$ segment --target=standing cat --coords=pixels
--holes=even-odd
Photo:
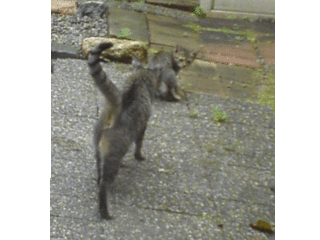
[[[144,160],[141,151],[142,143],[149,118],[151,114],[151,105],[153,101],[155,92],[158,86],[157,81],[157,77],[153,69],[145,69],[137,59],[133,59],[132,65],[135,72],[125,82],[123,91],[120,93],[116,87],[110,80],[102,69],[99,60],[100,53],[105,49],[112,47],[112,43],[101,43],[91,49],[88,59],[88,64],[90,69],[90,73],[99,89],[106,99],[106,106],[95,128],[94,135],[94,142],[96,150],[96,155],[98,174],[98,185],[100,186],[99,195],[99,211],[102,219],[109,219],[113,218],[109,214],[107,204],[107,190],[117,175],[121,162],[132,142],[135,142],[135,151],[134,156],[136,160],[140,161]]]
[[[191,51],[178,45],[177,45],[172,53],[161,51],[155,54],[149,58],[148,65],[150,68],[159,69],[160,71],[159,80],[160,82],[159,89],[157,89],[157,96],[162,99],[169,101],[177,101],[181,100],[181,96],[179,95],[178,82],[176,76],[181,68],[185,67],[191,64],[195,58],[198,52]]]

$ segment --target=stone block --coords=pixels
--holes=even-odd
[[[102,52],[101,56],[112,60],[127,63],[131,63],[133,57],[137,57],[140,61],[146,62],[147,58],[147,49],[148,45],[146,42],[138,41],[124,40],[113,38],[109,38],[94,37],[90,38],[85,38],[82,42],[82,49],[83,55],[86,59],[89,52],[92,47],[99,43],[104,42],[113,42],[113,47]]]
[[[109,10],[108,22],[109,24],[109,37],[120,37],[123,29],[127,29],[132,33],[125,37],[132,40],[148,42],[149,40],[148,30],[145,13],[142,13],[121,9],[116,6],[112,6]]]
[[[147,14],[147,17],[151,36],[150,37],[150,43],[157,44],[167,46],[175,46],[178,44],[189,49],[194,50],[198,50],[201,45],[199,34],[190,28],[185,26],[177,20],[173,18],[155,15]]]
[[[52,13],[56,13],[66,15],[72,15],[75,13],[76,9],[76,1],[74,0],[51,0],[51,11]]]

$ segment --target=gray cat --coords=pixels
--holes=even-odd
[[[195,58],[198,52],[191,51],[178,45],[177,45],[172,53],[161,51],[155,54],[149,58],[148,63],[148,67],[160,70],[159,78],[160,84],[158,90],[157,88],[156,96],[163,100],[172,101],[180,101],[181,97],[179,93],[178,85],[178,81],[176,77],[181,68],[185,67],[191,64]]]
[[[134,156],[136,160],[141,161],[145,159],[141,153],[142,143],[149,118],[151,114],[151,105],[154,99],[155,92],[158,87],[156,72],[154,69],[145,69],[138,60],[134,58],[132,63],[133,73],[126,81],[122,92],[121,93],[110,80],[104,71],[103,71],[99,62],[99,55],[105,49],[112,47],[112,43],[101,43],[91,49],[88,59],[88,63],[91,75],[94,79],[95,83],[106,99],[106,106],[95,128],[94,135],[94,142],[96,150],[96,155],[98,173],[98,177],[97,181],[100,188],[99,193],[99,211],[102,219],[109,219],[113,218],[109,214],[107,204],[107,190],[109,186],[114,180],[118,173],[121,162],[132,142],[135,142],[135,151]]]

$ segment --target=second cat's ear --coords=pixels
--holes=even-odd
[[[198,54],[200,51],[200,50],[196,51],[192,51],[190,54],[193,59],[195,59]]]
[[[174,51],[175,51],[176,54],[179,50],[179,45],[177,44]]]

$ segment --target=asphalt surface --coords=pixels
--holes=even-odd
[[[50,231],[51,239],[273,239],[270,235],[250,228],[250,223],[255,224],[259,219],[271,223],[275,222],[275,202],[274,183],[275,157],[274,152],[275,124],[273,111],[268,107],[237,100],[228,100],[205,94],[188,94],[188,100],[178,103],[172,103],[156,101],[153,106],[153,112],[146,133],[142,151],[147,160],[141,163],[134,160],[132,150],[128,152],[123,162],[126,167],[122,167],[109,194],[110,213],[116,218],[111,221],[101,221],[98,212],[98,188],[96,184],[96,167],[92,140],[93,136],[93,126],[97,119],[103,102],[102,96],[95,87],[89,74],[86,61],[71,59],[57,59],[51,81],[52,101],[52,153],[50,191]],[[118,63],[103,64],[104,69],[120,89],[121,84],[130,73],[130,67],[121,65],[121,72]],[[217,123],[212,122],[213,107],[217,105],[228,114],[227,122]]]
[[[245,64],[244,58],[263,70],[273,64],[265,56],[259,41],[257,46],[268,65],[257,61],[260,56],[251,44],[244,41],[233,40],[231,45],[224,41],[222,46],[205,46],[203,61],[212,58],[217,59],[214,51],[219,50],[218,55],[223,63],[213,68],[214,82],[212,74],[208,76],[216,86],[206,93],[196,91],[188,93],[186,99],[177,103],[155,101],[143,144],[142,152],[147,159],[143,162],[137,162],[133,156],[132,147],[123,160],[124,165],[112,186],[109,195],[109,211],[115,217],[112,221],[101,220],[98,211],[98,188],[96,183],[97,171],[94,157],[93,128],[103,105],[103,97],[95,86],[89,73],[86,60],[54,58],[54,73],[51,77],[51,155],[50,206],[50,239],[253,239],[274,239],[275,235],[262,232],[251,227],[261,220],[274,226],[275,220],[275,120],[274,111],[269,107],[246,101],[242,95],[250,86],[238,88],[230,83],[237,82],[246,83],[245,76],[251,81],[250,74],[237,74],[244,69],[224,64],[232,59],[233,54],[238,54],[233,48],[242,49],[247,55],[242,56],[233,63]],[[189,18],[190,14],[159,8],[152,9],[148,6],[147,20],[150,33],[151,47],[164,46],[172,47],[178,42],[199,46],[202,32],[193,35],[175,19],[170,19],[166,16],[176,16],[177,12],[184,21]],[[89,19],[79,23],[72,23],[72,17],[52,16],[52,37],[59,43],[69,42],[78,50],[83,37],[81,33],[102,35],[107,32],[106,23],[108,22],[108,31],[122,22],[123,15],[119,14],[121,18],[112,22],[103,20],[103,29],[99,29],[99,25]],[[103,69],[119,88],[132,71],[128,65],[117,63],[103,63]],[[253,30],[256,26],[261,31],[271,25],[263,23],[243,23],[237,22],[230,27],[242,28],[245,24]],[[213,122],[213,116],[216,106],[227,115],[226,122]],[[199,21],[205,28],[211,24],[225,26],[232,20],[216,20],[212,23],[207,19]],[[127,7],[125,2],[121,9],[130,10],[137,8],[142,11],[147,6],[136,3]],[[180,77],[186,78],[196,73],[194,64],[189,70],[184,70]],[[209,38],[219,38],[221,32],[211,32]],[[267,36],[273,41],[274,22]],[[193,84],[202,82],[206,76],[199,75]],[[231,54],[223,58],[220,49]],[[163,16],[149,15],[151,9],[155,13]],[[182,33],[174,35],[173,27]],[[231,91],[232,97],[225,96]],[[227,34],[228,39],[233,36]],[[223,84],[230,84],[225,88]]]

